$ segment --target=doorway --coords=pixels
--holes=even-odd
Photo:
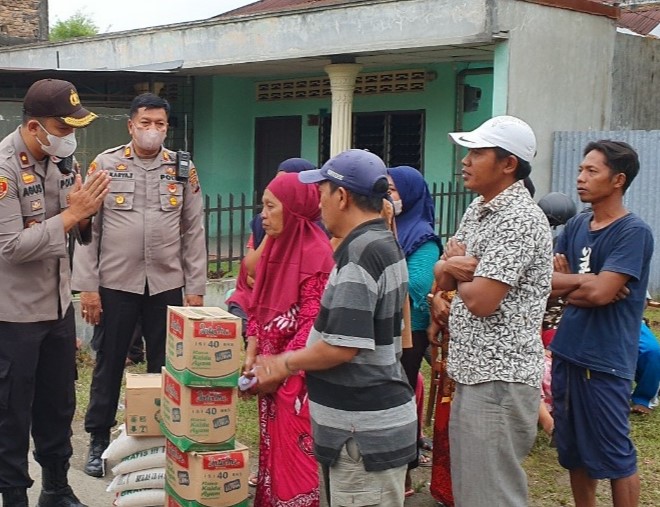
[[[296,116],[255,118],[255,153],[254,188],[257,193],[257,198],[259,203],[265,188],[275,175],[278,166],[283,160],[294,157],[300,157],[301,151],[301,138],[302,116]]]

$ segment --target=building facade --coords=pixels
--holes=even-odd
[[[13,0],[0,3],[0,46],[4,46],[28,43],[38,41],[46,41],[48,38],[48,0]]]

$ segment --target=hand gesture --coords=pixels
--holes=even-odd
[[[278,355],[260,355],[256,357],[255,375],[259,381],[255,387],[257,392],[261,394],[269,394],[275,392],[283,381],[288,377],[288,371],[284,363],[286,354]]]
[[[571,274],[572,272],[569,264],[567,259],[565,255],[560,253],[558,253],[553,256],[553,265],[554,271],[565,274]]]
[[[204,302],[203,301],[203,296],[199,295],[186,294],[184,300],[184,305],[187,306],[203,306]]]
[[[612,303],[614,303],[624,299],[630,294],[630,289],[625,285],[623,285],[617,292],[617,293],[611,302]]]
[[[251,371],[255,364],[257,353],[257,338],[253,336],[249,336],[247,339],[247,342],[245,354],[245,358],[243,368],[243,374],[247,375],[251,374]]]
[[[69,204],[68,210],[76,217],[77,221],[79,221],[89,217],[96,213],[101,206],[104,198],[109,190],[110,177],[106,171],[97,171],[90,176],[83,185],[81,175],[76,175],[72,191],[68,194]]]
[[[444,246],[442,259],[447,260],[455,256],[466,256],[466,245],[455,238],[451,237]]]
[[[434,322],[443,326],[447,326],[450,311],[451,303],[442,297],[442,293],[438,291],[433,297],[430,303],[431,316]]]
[[[473,280],[475,271],[478,265],[478,259],[474,257],[465,255],[457,255],[451,257],[447,262],[449,265],[449,273],[459,282],[469,282]]]
[[[87,292],[85,291],[80,293],[80,305],[82,318],[90,325],[99,325],[102,312],[101,298],[98,292]]]

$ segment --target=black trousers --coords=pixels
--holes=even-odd
[[[429,345],[427,334],[425,330],[412,331],[412,336],[413,346],[410,348],[406,348],[402,349],[401,362],[409,383],[414,391],[417,385],[418,376],[421,366],[422,359],[424,358],[424,354]]]
[[[102,333],[98,333],[99,341],[90,393],[90,400],[85,419],[85,430],[90,433],[104,433],[114,426],[125,362],[132,340],[137,321],[141,318],[142,330],[146,345],[147,372],[159,374],[165,363],[166,319],[167,305],[182,306],[182,289],[174,289],[150,296],[147,286],[143,295],[100,287],[102,309]]]
[[[14,487],[30,487],[33,483],[28,472],[28,460],[30,428],[35,447],[34,457],[43,466],[69,460],[72,454],[71,437],[71,422],[75,411],[76,341],[74,310],[70,305],[62,319],[32,323],[0,322],[0,490]]]

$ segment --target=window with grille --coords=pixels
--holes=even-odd
[[[414,167],[423,172],[424,123],[425,118],[424,109],[413,111],[380,112],[372,113],[353,113],[353,126],[352,147],[362,149],[367,149],[382,158],[388,167],[406,165]],[[320,123],[319,163],[321,164],[328,160],[330,151],[330,137],[331,117],[328,115],[323,117]]]

